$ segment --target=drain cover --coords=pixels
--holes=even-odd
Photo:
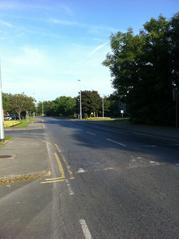
[[[14,156],[10,155],[0,155],[0,158],[12,158]]]

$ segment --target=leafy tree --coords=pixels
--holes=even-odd
[[[2,96],[3,98],[3,107],[4,113],[11,112],[13,110],[11,106],[11,98],[13,97],[12,94],[5,93],[4,92]]]
[[[98,116],[99,113],[101,113],[102,103],[101,97],[97,91],[88,91],[86,90],[81,92],[82,104],[82,109],[83,115],[84,117],[88,117],[92,115],[90,114],[93,114],[93,116]]]
[[[54,104],[55,102],[56,107],[56,111],[59,116],[63,116],[67,117],[72,116],[74,115],[76,106],[76,101],[75,99],[71,97],[62,96],[60,97],[55,99]]]
[[[173,83],[177,84],[177,78],[179,70],[178,60],[179,24],[179,16],[177,13],[170,22],[161,16],[157,19],[152,19],[148,22],[144,24],[144,28],[140,33],[135,35],[130,28],[125,34],[120,32],[111,36],[111,53],[107,55],[106,60],[102,63],[109,68],[111,72],[113,85],[120,97],[121,101],[127,104],[128,113],[130,113],[132,121],[155,124],[172,124],[174,119],[174,103],[172,100]]]
[[[10,103],[11,111],[12,111],[17,113],[19,117],[20,120],[21,118],[21,114],[23,111],[26,112],[28,111],[29,112],[35,111],[35,105],[34,101],[35,102],[34,98],[31,97],[24,94],[15,94],[10,97]]]

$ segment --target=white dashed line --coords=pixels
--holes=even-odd
[[[156,145],[143,145],[143,147],[146,147],[151,148],[149,147],[154,148],[158,146]]]
[[[106,138],[107,141],[117,144],[123,147],[128,147],[126,145],[120,142],[113,140],[109,138]]]
[[[150,161],[150,164],[155,165],[160,165],[160,163],[155,161]]]
[[[66,184],[69,192],[69,195],[72,196],[74,195],[74,193],[68,180],[69,179],[65,179]]]
[[[96,133],[95,133],[88,131],[86,133],[92,136],[96,136]]]
[[[92,239],[92,237],[88,227],[85,220],[84,219],[80,219],[79,222],[81,226],[85,239]]]
[[[82,168],[79,168],[77,172],[78,174],[83,173],[85,173],[87,171]]]

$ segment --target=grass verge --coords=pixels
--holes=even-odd
[[[8,135],[9,136],[5,136],[5,139],[1,141],[0,142],[0,146],[3,145],[9,141],[13,139],[13,137]]]
[[[28,125],[34,122],[34,118],[30,118],[26,119],[20,120],[20,123],[16,125],[15,124],[15,128],[24,128],[28,127]]]
[[[20,121],[18,120],[10,120],[8,121],[4,121],[4,127],[7,128],[13,127],[18,125],[19,123],[20,125]]]
[[[18,120],[14,120],[4,121],[4,127],[7,128],[15,127],[16,128],[24,128],[28,127],[28,125],[32,123],[33,121],[34,123],[34,118],[27,118],[29,119]]]

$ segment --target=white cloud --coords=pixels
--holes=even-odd
[[[10,28],[14,27],[13,26],[13,24],[7,21],[5,21],[1,19],[0,20],[0,26],[4,26]]]
[[[92,50],[88,56],[89,57],[91,57],[96,54],[96,53],[110,43],[107,42],[102,44],[101,44],[96,47]]]
[[[91,46],[79,45],[75,45],[69,46],[52,49],[54,48],[49,49],[35,48],[31,46],[26,46],[22,48],[16,48],[13,53],[9,50],[3,50],[2,59],[3,91],[12,93],[23,92],[33,96],[39,100],[53,99],[61,95],[67,95],[76,96],[79,91],[79,84],[76,79],[81,79],[81,85],[82,89],[94,90],[98,90],[100,94],[108,94],[112,92],[112,89],[110,79],[110,72],[101,64],[104,59],[107,52],[108,52],[108,48],[103,44],[92,49]],[[88,56],[91,54],[90,59]]]
[[[47,56],[41,51],[37,48],[27,47],[23,47],[21,50],[21,54],[18,55],[10,59],[11,63],[17,66],[25,66],[30,67],[34,66],[38,67],[44,65],[44,64],[47,60]]]
[[[71,21],[57,18],[49,18],[48,21],[50,23],[58,25],[71,26],[75,26],[79,28],[83,28],[87,30],[89,32],[87,33],[94,34],[98,34],[106,32],[111,32],[109,33],[116,32],[117,32],[117,29],[114,28],[109,26],[97,25],[92,25],[88,24],[75,21]]]
[[[49,19],[49,23],[61,25],[67,26],[71,26],[78,25],[76,26],[80,25],[78,23],[74,21],[63,20],[51,18]]]

